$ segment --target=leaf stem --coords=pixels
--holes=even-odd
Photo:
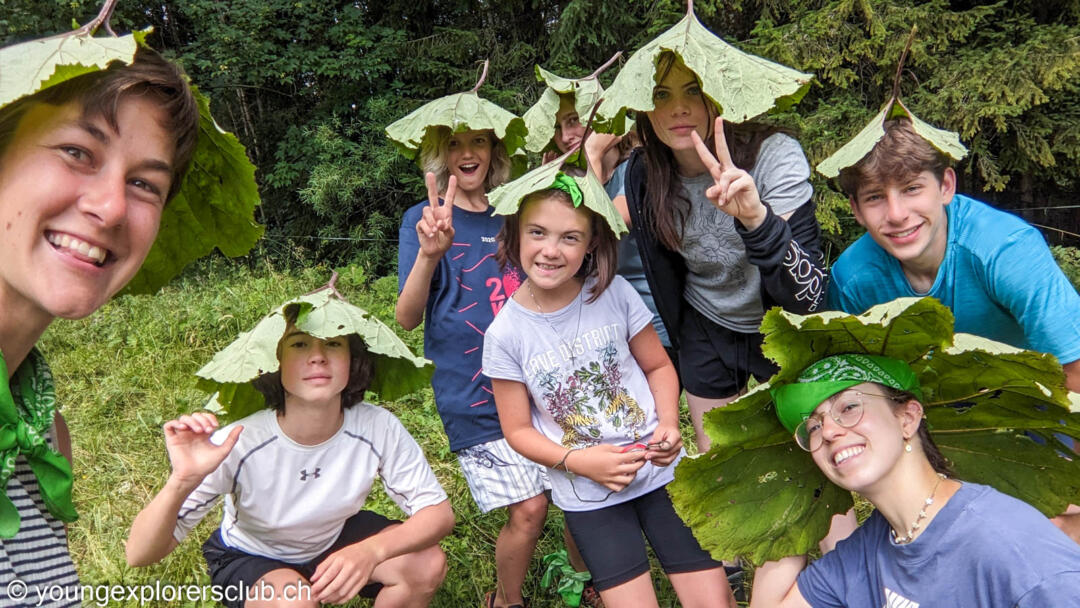
[[[326,284],[303,295],[309,295],[328,289],[339,299],[348,303],[348,301],[336,288],[336,282],[339,277],[339,273],[336,271],[332,271],[332,275],[327,284]]]
[[[590,75],[585,78],[591,79],[596,78],[609,67],[618,59],[623,55],[621,50],[615,53],[611,58]]]
[[[471,91],[473,93],[477,93],[485,80],[488,73],[489,64],[489,60],[485,59],[484,61],[482,74],[476,84]]]
[[[917,25],[913,25],[908,37],[906,44],[899,61],[894,79],[892,94],[892,100],[898,99],[900,91],[901,76],[906,59],[910,51],[914,39],[917,32]]]

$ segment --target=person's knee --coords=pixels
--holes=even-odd
[[[402,572],[405,583],[414,594],[433,594],[444,580],[448,570],[446,555],[439,546],[435,545],[408,555],[408,559],[402,565]]]
[[[537,496],[515,504],[509,507],[509,519],[507,525],[515,529],[530,532],[538,536],[545,522],[548,508],[547,498],[543,495]]]

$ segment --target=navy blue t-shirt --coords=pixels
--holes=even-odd
[[[425,311],[424,342],[425,356],[434,362],[435,370],[432,383],[436,405],[453,451],[503,438],[489,379],[482,373],[483,337],[494,316],[522,282],[519,274],[511,268],[504,275],[495,259],[497,235],[503,223],[502,216],[492,216],[492,207],[478,213],[454,207],[453,212],[454,241],[440,261],[433,275]],[[415,226],[429,202],[425,200],[405,212],[399,232],[399,294],[412,268],[420,248]]]
[[[1080,547],[1033,507],[987,486],[966,482],[913,542],[899,546],[891,540],[888,522],[876,510],[862,526],[799,575],[797,588],[812,607],[959,607],[1080,608]]]

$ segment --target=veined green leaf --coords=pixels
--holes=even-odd
[[[0,49],[0,107],[80,75],[103,69],[116,60],[128,64],[133,60],[137,47],[145,38],[148,30],[124,36],[95,38],[88,34],[84,35],[57,36],[25,42]]]
[[[907,361],[920,379],[927,422],[935,440],[961,480],[987,484],[1027,502],[1048,515],[1062,512],[1067,504],[1080,502],[1080,459],[1065,459],[1052,433],[1080,437],[1080,414],[1071,412],[1062,369],[1052,356],[1018,349],[979,337],[952,333],[953,316],[947,308],[932,298],[906,298],[874,307],[859,317],[834,312],[803,316],[772,309],[763,319],[763,353],[781,366],[777,374],[730,405],[710,411],[705,415],[705,429],[713,443],[708,453],[680,464],[669,490],[676,508],[705,548],[717,559],[741,555],[756,563],[811,551],[827,531],[831,515],[846,510],[852,502],[847,492],[827,481],[806,453],[799,449],[776,417],[769,388],[793,381],[806,366],[830,355],[845,353],[879,354]],[[1027,433],[1040,437],[1043,443],[1035,442]]]
[[[621,133],[625,131],[625,117],[627,110],[645,112],[653,110],[653,88],[658,79],[657,60],[664,51],[674,52],[700,79],[704,93],[718,105],[725,120],[739,124],[776,106],[786,106],[796,102],[807,92],[812,76],[759,57],[745,53],[726,43],[703,26],[690,11],[684,18],[671,28],[638,50],[630,57],[606,92],[598,113],[605,120],[593,123],[599,131]]]
[[[254,209],[260,201],[255,175],[255,168],[248,158],[243,146],[234,135],[221,129],[210,114],[209,100],[192,86],[200,111],[199,134],[191,165],[177,194],[163,209],[159,233],[142,267],[125,289],[124,293],[154,293],[191,262],[208,254],[215,248],[231,258],[246,254],[263,234],[263,227],[254,222]]]
[[[603,93],[603,89],[596,77],[588,77],[580,79],[569,79],[558,76],[537,65],[536,70],[537,79],[547,85],[540,98],[523,116],[528,132],[524,147],[531,152],[540,153],[548,149],[556,149],[552,141],[555,133],[555,124],[560,105],[560,94],[573,94],[575,110],[583,124],[591,114],[592,109]]]
[[[410,159],[417,158],[422,141],[435,129],[445,126],[452,133],[474,130],[493,130],[506,149],[508,155],[512,156],[524,146],[527,130],[524,120],[493,103],[480,97],[477,93],[471,91],[446,96],[429,102],[386,128],[386,133],[400,153]]]
[[[422,357],[415,356],[390,328],[364,310],[337,297],[331,289],[321,290],[290,300],[266,316],[252,329],[243,333],[196,373],[200,378],[199,387],[215,394],[211,399],[225,409],[225,419],[234,420],[252,413],[264,407],[264,398],[250,384],[256,377],[279,370],[277,348],[287,326],[286,309],[299,306],[296,329],[318,338],[325,339],[356,333],[362,339],[375,360],[375,374],[369,389],[383,400],[397,399],[429,383],[433,369],[432,363]]]
[[[885,134],[884,125],[886,121],[905,115],[911,120],[913,129],[929,143],[955,161],[962,159],[967,154],[967,150],[960,141],[957,133],[934,127],[916,117],[899,99],[893,98],[888,101],[877,115],[852,139],[818,165],[817,170],[826,177],[836,177],[842,169],[853,166],[869,153]]]
[[[188,264],[217,248],[230,257],[246,254],[262,234],[263,228],[254,222],[254,209],[260,200],[254,176],[254,168],[236,137],[220,129],[210,114],[208,100],[192,86],[200,112],[199,134],[191,165],[176,195],[164,208],[157,238],[143,265],[122,293],[152,293],[169,281]],[[117,37],[93,37],[89,35],[57,36],[14,45],[0,50],[0,107],[73,78],[107,68],[113,62],[131,63],[150,30]]]
[[[494,214],[511,215],[518,211],[523,200],[530,194],[551,187],[563,165],[578,150],[573,150],[552,161],[535,168],[524,175],[495,189],[488,194],[489,203],[494,207]],[[583,177],[573,177],[582,193],[584,205],[604,218],[618,238],[627,233],[628,229],[600,181],[591,170],[587,170]]]

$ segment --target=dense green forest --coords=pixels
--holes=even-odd
[[[215,117],[243,140],[256,167],[264,203],[257,215],[269,228],[257,256],[289,266],[319,262],[361,265],[369,277],[394,273],[399,215],[424,192],[418,168],[396,155],[383,134],[384,127],[430,99],[473,87],[484,59],[491,59],[491,71],[480,93],[516,113],[524,112],[541,94],[532,66],[538,63],[567,77],[589,74],[616,50],[632,51],[683,16],[685,0],[351,0],[121,0],[111,23],[118,32],[153,26],[151,45],[178,59],[213,102]],[[856,133],[888,97],[898,59],[912,24],[920,31],[904,70],[902,95],[913,111],[927,121],[959,132],[972,153],[959,166],[962,191],[979,195],[1040,225],[1053,244],[1080,245],[1080,213],[1074,195],[1080,188],[1080,2],[1059,0],[1008,2],[875,0],[697,0],[694,8],[705,25],[740,48],[817,75],[810,93],[788,112],[764,117],[795,130],[814,164]],[[0,35],[4,44],[66,30],[93,17],[100,5],[99,0],[0,0]],[[814,178],[820,217],[835,254],[858,232],[843,198],[824,179]],[[601,77],[610,83],[617,66]]]

